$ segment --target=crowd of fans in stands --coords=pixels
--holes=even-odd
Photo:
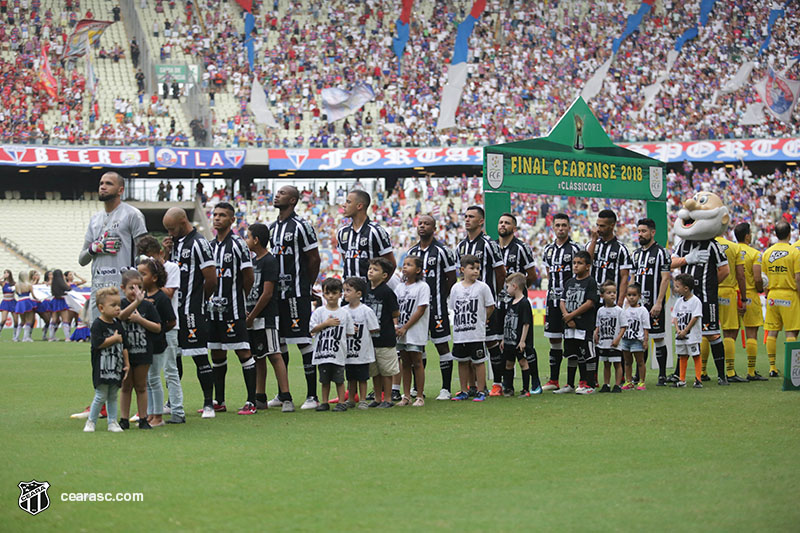
[[[158,52],[166,59],[192,57],[203,61],[202,85],[212,96],[226,91],[240,104],[234,116],[216,116],[209,141],[221,146],[311,146],[315,147],[485,145],[546,134],[589,77],[611,55],[611,43],[638,2],[531,2],[490,0],[470,39],[470,72],[457,117],[458,128],[436,131],[439,101],[453,47],[457,24],[464,18],[471,2],[416,2],[405,56],[399,63],[390,46],[400,6],[373,0],[334,0],[304,8],[302,4],[255,0],[256,35],[244,37],[242,12],[233,2],[202,0],[193,4],[159,0],[140,3],[140,9],[152,9],[159,18],[152,31],[168,39]],[[620,141],[777,137],[798,134],[797,119],[790,125],[770,118],[758,126],[739,126],[745,107],[758,98],[751,83],[731,95],[715,94],[746,59],[758,62],[750,80],[762,79],[769,64],[781,71],[800,50],[800,4],[790,2],[772,29],[772,41],[764,56],[757,53],[765,38],[771,0],[716,2],[705,27],[685,46],[655,102],[641,114],[644,87],[653,83],[666,66],[666,56],[680,34],[697,23],[699,3],[659,0],[638,31],[623,42],[601,92],[590,104],[613,139]],[[62,10],[44,9],[40,1],[5,3],[0,32],[2,59],[0,138],[3,142],[57,142],[73,144],[101,141],[117,144],[184,144],[190,141],[180,132],[161,131],[149,118],[165,111],[143,94],[120,124],[117,109],[95,109],[87,102],[84,76],[60,66],[57,55],[75,21],[93,14],[82,14],[79,0],[64,2]],[[377,92],[372,114],[362,111],[335,125],[326,124],[319,91],[328,86],[348,87],[356,82],[370,83]],[[279,127],[268,130],[254,124],[247,110],[251,75],[243,42],[252,37],[256,53],[254,73],[265,88]],[[50,61],[62,89],[56,102],[51,102],[37,86],[40,43],[52,42]],[[115,61],[138,63],[116,43],[101,54]],[[797,69],[790,69],[786,76],[795,79]],[[55,107],[59,114],[43,115]]]

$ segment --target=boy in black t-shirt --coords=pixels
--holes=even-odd
[[[395,331],[398,325],[399,307],[395,292],[387,286],[387,282],[395,269],[386,258],[376,258],[369,261],[367,276],[370,286],[362,302],[375,312],[380,326],[378,335],[373,337],[373,343],[376,361],[370,364],[370,374],[373,378],[375,398],[369,407],[389,408],[395,405],[391,402],[392,378],[399,373],[399,366],[396,345],[397,339]]]
[[[505,289],[512,302],[506,304],[506,311],[504,319],[504,332],[501,347],[505,361],[505,373],[503,379],[503,396],[513,396],[514,363],[518,360],[522,371],[522,390],[520,396],[528,397],[532,394],[541,394],[542,390],[538,375],[538,366],[533,337],[533,318],[530,302],[526,296],[527,290],[527,284],[525,275],[518,272],[509,276],[505,281]],[[529,383],[533,377],[533,384]]]
[[[84,427],[84,432],[93,432],[103,404],[107,405],[108,421],[108,431],[119,432],[123,431],[117,422],[117,401],[119,389],[123,379],[127,377],[129,369],[129,363],[127,345],[124,329],[118,318],[120,311],[120,297],[117,287],[106,287],[98,290],[95,296],[100,316],[91,325],[91,347],[92,379],[95,390],[95,395],[90,408],[89,415]]]
[[[247,312],[246,323],[252,353],[256,361],[256,408],[260,410],[270,407],[281,407],[282,412],[294,412],[295,408],[289,391],[288,376],[285,362],[281,354],[278,326],[278,297],[274,291],[279,279],[279,264],[277,258],[264,246],[269,244],[269,229],[264,224],[254,224],[249,227],[246,243],[250,251],[255,255],[252,259],[254,274],[254,282],[246,300],[246,308]],[[266,385],[267,368],[266,363],[268,357],[276,377],[279,393],[273,400],[267,402]]]
[[[592,341],[592,334],[595,328],[597,303],[599,299],[597,282],[590,275],[592,259],[587,251],[579,251],[573,258],[573,277],[565,283],[560,305],[565,326],[564,337],[564,357],[568,359],[567,385],[553,392],[562,394],[575,392],[579,394],[590,394],[594,392],[593,386],[596,380],[596,358]],[[580,368],[581,379],[577,391],[574,387],[576,368]]]

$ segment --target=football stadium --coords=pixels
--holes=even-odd
[[[327,0],[0,0],[0,376],[0,425],[8,457],[0,479],[1,515],[7,531],[69,530],[370,530],[522,529],[796,531],[800,384],[800,7],[798,1],[632,0]]]

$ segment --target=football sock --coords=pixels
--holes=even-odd
[[[214,381],[213,370],[208,360],[208,355],[200,355],[192,358],[196,365],[196,369],[198,380],[200,383],[204,398],[204,407],[213,405],[212,397],[213,393]]]
[[[701,380],[702,374],[700,357],[701,356],[697,355],[696,356],[692,356],[693,358],[695,373],[696,380]]]
[[[528,355],[525,355],[529,365],[528,371],[531,379],[531,388],[533,389],[537,388],[541,385],[538,372],[538,355],[534,347]]]
[[[522,384],[523,390],[527,391],[531,389],[530,385],[531,369],[529,368],[530,369],[522,370]]]
[[[514,368],[509,369],[505,368],[504,370],[502,384],[504,390],[508,390],[513,389]]]
[[[777,369],[776,365],[777,337],[768,336],[766,342],[766,348],[770,366],[770,371],[776,371]]]
[[[755,376],[755,372],[757,356],[758,347],[756,339],[746,339],[746,349],[748,361],[748,376]]]
[[[307,397],[317,397],[316,378],[316,367],[312,364],[313,354],[313,347],[310,345],[302,345],[300,349],[303,361],[304,370],[307,386]]]
[[[726,373],[729,378],[735,375],[735,339],[731,338],[724,338],[723,342],[724,348],[724,356],[726,368]]]
[[[567,384],[574,388],[575,378],[576,373],[578,368],[578,362],[574,359],[568,359],[567,370]]]
[[[504,360],[498,343],[493,346],[488,348],[493,375],[493,384],[500,384],[505,371]]]
[[[664,343],[663,339],[659,339],[654,342],[656,343],[655,350],[656,358],[659,369],[659,377],[666,378],[667,357],[668,353],[666,345]]]
[[[709,342],[704,336],[701,341],[700,352],[702,363],[702,373],[707,375],[707,366],[710,349]]]
[[[214,381],[215,400],[221,405],[225,402],[225,383],[227,371],[227,358],[226,360],[218,362],[212,360],[211,364]]]
[[[440,368],[442,379],[442,389],[449,391],[451,390],[451,386],[453,369],[453,364],[452,355],[449,353],[440,356]],[[441,358],[445,358],[445,357],[449,360],[442,361]]]
[[[596,388],[598,384],[597,381],[597,362],[598,360],[595,356],[586,362],[587,378],[587,384],[593,388]]]
[[[400,391],[401,389],[401,385],[399,384],[393,384],[392,386],[392,390]]]
[[[549,356],[550,372],[550,380],[555,381],[559,380],[562,358],[563,360],[563,351],[560,347],[558,348],[551,348]]]
[[[585,362],[578,362],[578,366],[580,378],[580,383],[588,383],[589,379],[588,374],[587,367]]]
[[[725,377],[725,357],[724,346],[721,338],[719,338],[712,342],[711,343],[710,348],[711,352],[717,371],[718,377]]]
[[[679,363],[680,369],[680,380],[684,382],[686,381],[686,374],[688,363],[688,357],[681,356],[679,359],[680,359]]]
[[[256,374],[256,366],[254,357],[250,357],[249,359],[241,363],[247,394],[247,401],[255,405]]]
[[[26,340],[31,339],[32,324],[26,324],[22,327],[24,332],[23,339]]]
[[[66,340],[70,338],[70,325],[68,324],[62,323],[61,326],[62,331]]]

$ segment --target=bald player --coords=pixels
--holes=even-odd
[[[742,295],[742,301],[745,307],[745,311],[742,320],[745,328],[746,348],[748,359],[748,381],[764,381],[768,380],[755,371],[758,348],[758,330],[763,324],[763,315],[760,294],[764,291],[763,287],[761,263],[761,253],[751,246],[752,235],[749,223],[744,222],[737,225],[734,229],[734,234],[738,242],[740,253],[740,257],[744,267],[746,293]]]
[[[746,296],[746,281],[743,261],[740,254],[739,245],[721,236],[717,236],[716,240],[721,250],[726,256],[732,275],[729,275],[719,283],[719,294],[720,324],[723,334],[723,340],[727,380],[732,383],[745,383],[747,379],[737,376],[735,370],[735,344],[739,331],[739,316],[744,314],[746,309],[743,300]],[[701,356],[703,364],[703,374],[706,374],[709,351],[708,342],[704,339],[701,343]]]
[[[789,244],[791,228],[785,221],[780,221],[775,224],[775,232],[778,242],[763,253],[760,263],[768,279],[767,310],[765,327],[768,331],[766,347],[770,365],[770,377],[778,377],[779,373],[776,365],[777,337],[780,330],[786,330],[785,342],[795,342],[800,328],[800,250]]]
[[[98,314],[95,297],[98,290],[105,287],[120,287],[122,272],[129,269],[135,269],[136,241],[147,233],[144,217],[140,211],[121,200],[124,189],[124,181],[118,172],[106,172],[101,176],[98,190],[99,198],[104,204],[104,209],[92,215],[85,235],[85,239],[78,260],[81,267],[91,263],[92,276],[91,281],[91,295],[87,323],[91,323]],[[88,418],[89,406],[84,411],[70,416],[74,418]]]
[[[180,282],[178,290],[179,327],[178,340],[182,356],[192,357],[197,369],[197,376],[201,386],[204,398],[202,418],[214,418],[216,410],[223,410],[225,406],[214,406],[212,397],[214,381],[212,368],[209,362],[207,344],[209,327],[207,321],[206,310],[207,300],[215,292],[217,285],[216,267],[210,244],[192,225],[183,209],[174,207],[168,210],[161,221],[170,236],[161,243],[170,254],[171,260],[178,265],[180,272]]]

